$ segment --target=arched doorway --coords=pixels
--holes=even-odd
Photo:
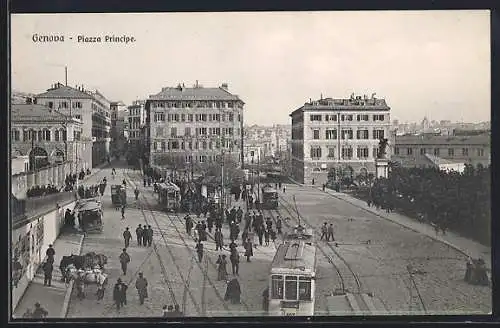
[[[65,160],[65,154],[62,150],[58,149],[54,150],[51,157],[52,157],[54,163],[63,163]]]
[[[49,165],[48,155],[46,150],[40,147],[36,147],[31,150],[29,157],[30,167],[31,170],[36,170],[45,167]]]

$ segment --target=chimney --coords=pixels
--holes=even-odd
[[[221,88],[227,91],[228,89],[228,84],[226,83],[222,83]]]

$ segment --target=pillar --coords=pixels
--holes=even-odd
[[[384,159],[380,159],[378,157],[375,161],[376,171],[376,178],[388,178],[388,160],[383,158]]]

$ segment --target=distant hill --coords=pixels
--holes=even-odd
[[[11,103],[14,104],[22,104],[26,103],[26,99],[28,98],[32,98],[36,95],[30,93],[22,92],[16,90],[12,90],[11,95]]]

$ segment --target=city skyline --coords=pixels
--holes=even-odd
[[[377,93],[376,97],[385,98],[391,108],[392,118],[404,122],[419,122],[425,116],[432,120],[450,120],[454,122],[477,122],[490,120],[490,44],[489,13],[485,11],[443,11],[409,12],[329,12],[141,14],[12,15],[11,20],[12,88],[21,92],[42,93],[56,82],[64,82],[64,66],[68,67],[68,86],[83,85],[89,89],[98,89],[111,101],[122,101],[129,106],[135,99],[146,99],[163,87],[174,86],[180,82],[190,86],[198,82],[206,87],[216,87],[228,82],[230,92],[239,96],[245,103],[245,124],[254,125],[290,124],[289,113],[298,108],[311,98],[315,100],[321,97],[348,98],[353,92],[357,95]],[[138,41],[129,44],[85,43],[69,42],[68,37],[82,35],[93,36],[110,34],[134,36]],[[36,33],[43,35],[66,35],[65,43],[34,43],[31,36]]]

